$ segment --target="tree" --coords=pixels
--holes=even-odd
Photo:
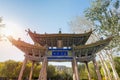
[[[4,24],[2,22],[2,20],[3,22],[2,17],[0,17],[0,27],[4,27]]]
[[[15,68],[17,67],[17,63],[15,61],[11,60],[5,62],[4,63],[1,70],[2,76],[5,77],[11,78],[15,77]]]
[[[120,77],[120,57],[115,57],[114,60],[116,66],[115,66],[118,74]]]
[[[40,63],[36,63],[36,65],[34,67],[33,74],[33,78],[34,78],[38,79],[39,75],[42,65]]]
[[[119,0],[111,1],[113,0],[94,0],[92,3],[91,7],[89,8],[85,11],[85,15],[88,19],[89,20],[93,22],[96,27],[98,33],[100,33],[100,34],[105,36],[106,37],[110,36],[114,36],[113,40],[112,41],[108,47],[109,50],[112,49],[113,51],[113,48],[118,51],[120,50],[120,37],[119,39],[120,35],[120,13],[119,8],[120,10],[120,4]],[[111,67],[113,71],[113,73],[115,80],[118,80],[119,78],[117,72],[116,72],[114,63],[112,59],[112,57],[109,53],[113,53],[109,51],[110,52],[106,52],[108,51],[104,52],[107,54],[108,58],[108,59],[110,62]]]
[[[120,4],[119,0],[114,1],[110,0],[94,0],[92,3],[91,7],[86,10],[85,11],[85,17],[89,18],[87,19],[93,22],[96,27],[97,31],[103,35],[109,37],[107,36],[112,36],[110,35],[114,36],[114,38],[112,42],[111,43],[108,48],[110,49],[113,48],[117,48],[117,50],[120,50],[120,37],[119,39],[120,35],[120,13],[119,8],[120,10]]]
[[[2,40],[3,36],[1,29],[2,31],[2,28],[6,25],[2,23],[3,19],[2,21],[2,17],[0,17],[0,42]]]
[[[76,17],[72,20],[69,22],[69,25],[72,31],[72,32],[79,33],[84,33],[84,31],[87,31],[91,29],[92,28],[93,30],[94,26],[93,24],[90,20],[89,22],[86,17],[76,16],[78,17]]]
[[[54,77],[56,73],[55,71],[55,67],[51,65],[49,65],[47,69],[47,74],[48,80],[50,77],[50,79]]]
[[[79,63],[78,68],[80,79],[84,79],[82,80],[87,79],[88,79],[87,74],[87,70],[86,72],[85,65],[84,64],[80,64]]]
[[[4,64],[3,62],[0,62],[0,77],[4,77],[3,73],[2,72],[2,71]]]

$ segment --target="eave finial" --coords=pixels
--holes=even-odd
[[[63,33],[62,32],[60,27],[59,30],[59,34]]]

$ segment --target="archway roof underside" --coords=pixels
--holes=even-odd
[[[56,47],[57,46],[57,42],[58,40],[62,40],[63,44],[63,46],[70,47],[74,45],[78,46],[79,45],[84,45],[86,43],[92,32],[92,30],[91,30],[88,32],[87,32],[80,34],[69,34],[65,33],[51,34],[46,34],[48,33],[43,34],[39,34],[35,32],[33,33],[32,31],[28,30],[28,32],[30,36],[35,43],[39,43],[40,45],[45,46],[46,44],[51,47]]]
[[[84,45],[74,46],[70,48],[72,48],[71,51],[75,55],[77,60],[82,62],[86,61],[90,61],[91,60],[95,57],[95,53],[96,53],[105,48],[109,43],[112,39],[114,37],[109,37],[109,38],[102,40],[100,40],[96,42],[90,44]],[[45,54],[47,50],[47,48],[42,46],[38,44],[33,44],[27,43],[23,41],[19,40],[15,40],[14,38],[10,37],[8,38],[10,42],[26,54],[27,56],[30,55],[31,60],[33,55],[35,56],[39,56],[39,58],[35,58],[35,59],[40,60],[42,59],[39,59],[41,55],[42,56],[46,56],[46,54]]]

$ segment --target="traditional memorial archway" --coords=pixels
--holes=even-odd
[[[8,38],[10,42],[18,48],[25,53],[25,58],[23,62],[23,63],[19,76],[18,80],[22,80],[23,73],[25,68],[25,66],[28,60],[32,62],[32,64],[29,79],[30,80],[32,79],[32,76],[34,68],[34,64],[37,62],[42,62],[42,68],[41,68],[38,80],[47,80],[47,68],[48,62],[52,61],[53,63],[54,61],[61,62],[71,62],[72,64],[73,76],[73,80],[80,80],[80,78],[79,76],[77,62],[81,62],[86,64],[86,67],[88,71],[88,76],[89,80],[91,80],[90,72],[89,69],[88,64],[91,60],[93,62],[94,66],[98,79],[98,80],[102,80],[101,77],[100,71],[99,70],[99,66],[97,64],[95,57],[96,57],[96,53],[103,49],[104,49],[105,45],[106,47],[112,39],[112,37],[110,37],[106,39],[103,40],[103,39],[90,44],[86,44],[87,41],[92,33],[92,30],[91,30],[88,32],[81,34],[73,34],[63,33],[60,31],[56,34],[46,34],[48,33],[43,34],[39,34],[28,29],[28,33],[34,42],[34,44],[30,44],[20,40],[21,39],[15,40],[14,38],[10,37]]]

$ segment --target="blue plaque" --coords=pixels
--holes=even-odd
[[[56,50],[52,51],[52,56],[68,56],[68,51],[63,51]]]

